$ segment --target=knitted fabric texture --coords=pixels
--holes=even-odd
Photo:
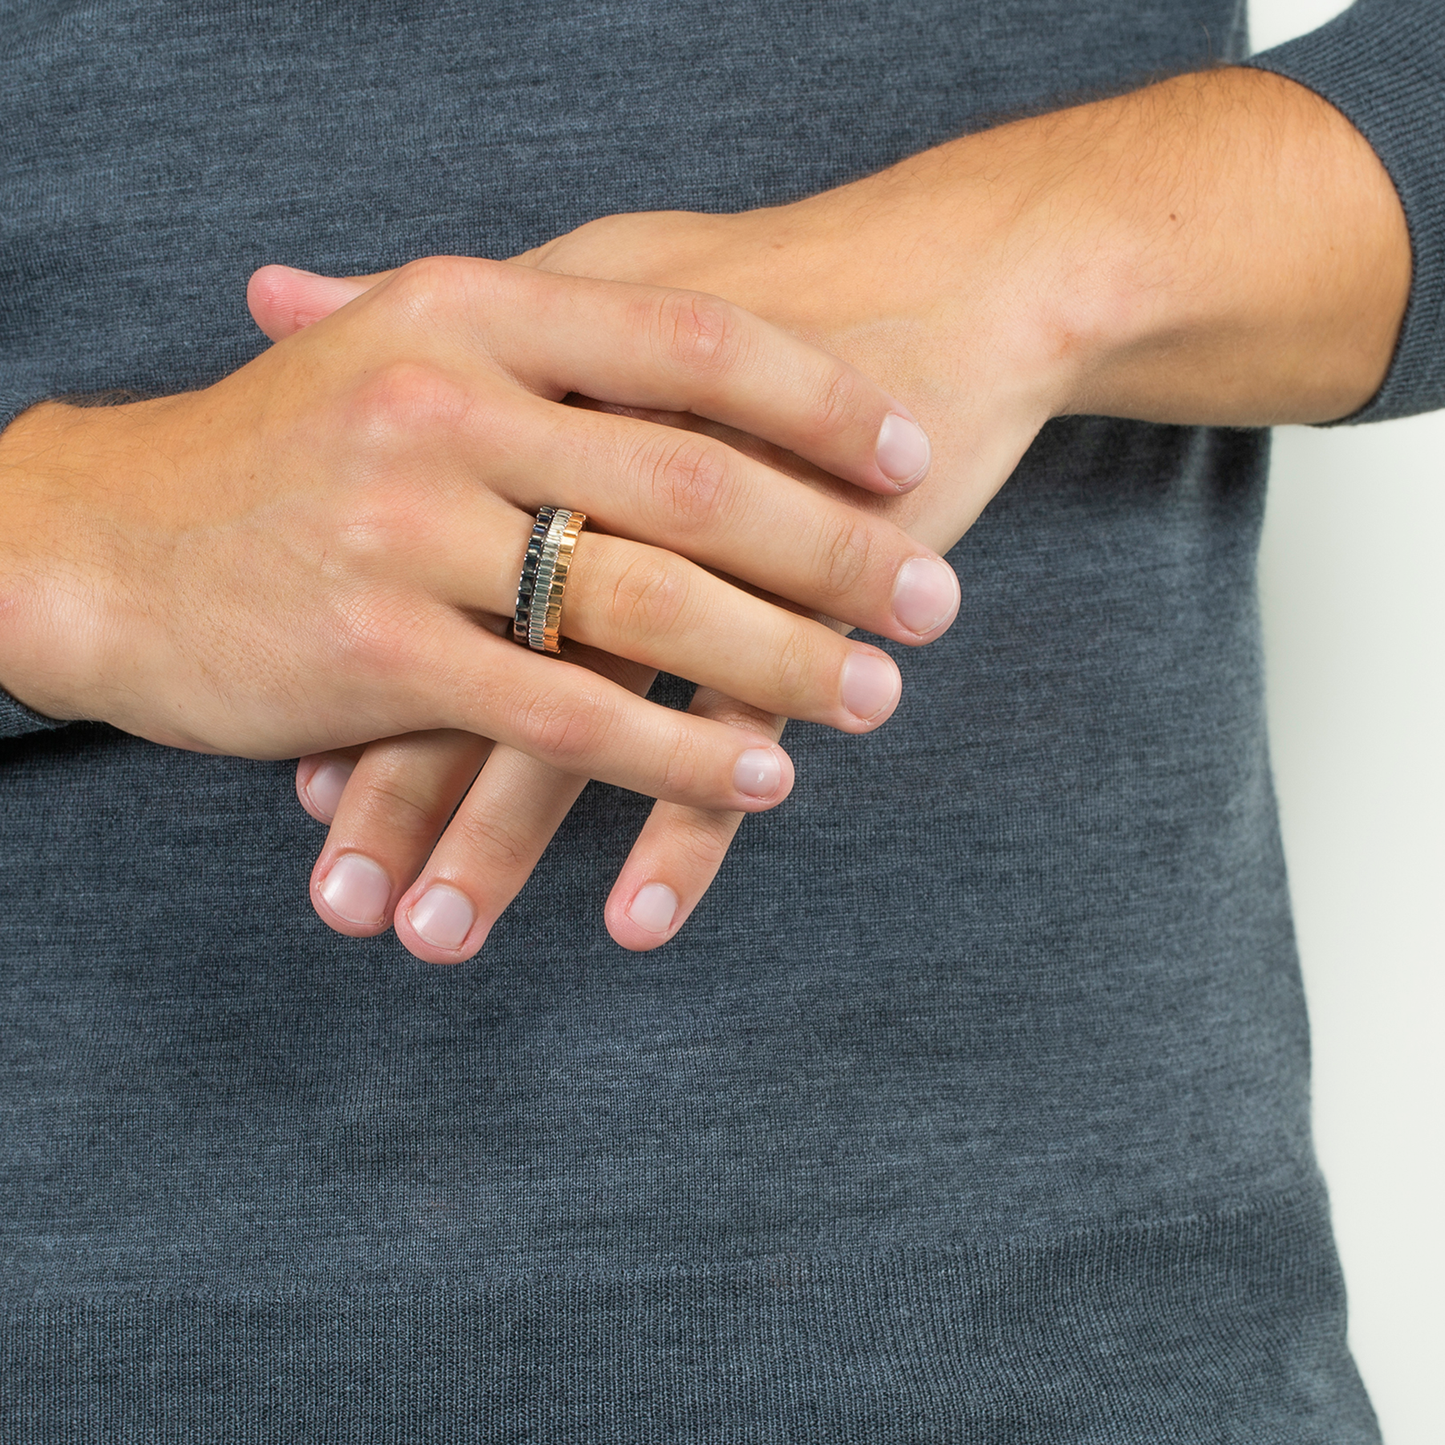
[[[88,722],[56,729],[14,704],[0,709],[0,1040],[0,1436],[9,1441],[924,1441],[1112,1445],[1223,1439],[1364,1445],[1379,1436],[1345,1343],[1344,1301],[1308,1124],[1308,1040],[1268,766],[1254,573],[1268,435],[1076,417],[1051,423],[951,558],[963,590],[959,622],[929,649],[895,647],[905,698],[888,726],[865,738],[790,726],[798,784],[784,807],[748,820],[711,891],[676,942],[628,954],[605,935],[600,908],[648,804],[592,784],[475,962],[446,970],[418,964],[389,936],[357,942],[328,931],[308,906],[307,876],[324,834],[296,805],[291,765],[184,754]],[[249,271],[276,260],[327,273],[373,272],[427,252],[508,256],[606,212],[674,207],[733,211],[810,194],[1007,115],[1245,53],[1236,0],[802,5],[793,0],[319,7],[288,3],[102,4],[3,9],[0,407],[119,388],[160,395],[205,385],[263,349],[243,305]],[[1316,38],[1263,59],[1334,99],[1379,147],[1409,209],[1417,265],[1406,333],[1374,415],[1441,405],[1440,107],[1419,77],[1439,73],[1445,6],[1366,4]],[[654,697],[680,708],[689,689],[663,677]]]

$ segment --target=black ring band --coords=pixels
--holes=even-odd
[[[524,646],[529,646],[528,635],[531,606],[544,539],[557,509],[549,505],[538,510],[524,556],[517,595],[513,626],[513,640]]]

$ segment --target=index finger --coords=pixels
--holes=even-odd
[[[927,438],[907,407],[849,364],[721,298],[699,292],[577,277],[562,277],[509,263],[436,256],[384,274],[332,279],[280,266],[263,267],[251,277],[247,296],[254,318],[276,341],[382,284],[412,288],[425,300],[442,300],[450,318],[485,317],[485,331],[475,338],[529,388],[557,399],[570,392],[623,406],[692,413],[769,441],[864,489],[888,495],[908,490],[925,477],[932,457]]]

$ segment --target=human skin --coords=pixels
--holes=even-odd
[[[0,681],[18,699],[50,717],[99,719],[163,744],[256,757],[286,757],[412,731],[460,728],[663,799],[764,809],[786,796],[792,770],[775,736],[679,714],[638,697],[637,678],[665,666],[774,710],[861,733],[887,720],[901,690],[896,665],[879,649],[852,643],[805,614],[818,608],[915,645],[939,635],[957,608],[957,581],[945,563],[893,524],[802,486],[713,438],[563,403],[572,392],[700,413],[764,431],[867,487],[897,495],[927,469],[927,439],[881,387],[813,346],[715,299],[629,283],[580,279],[494,261],[430,258],[403,268],[352,305],[200,392],[117,407],[36,406],[0,435]],[[575,646],[570,662],[545,659],[505,641],[541,477],[555,480],[596,525],[578,541],[568,603]],[[778,607],[718,574],[788,594],[797,607]],[[666,545],[685,533],[690,561]]]
[[[1088,412],[1162,423],[1255,426],[1333,420],[1359,409],[1382,384],[1407,301],[1412,262],[1405,219],[1389,176],[1347,119],[1304,87],[1261,71],[1226,67],[961,138],[860,181],[796,203],[727,217],[668,212],[601,218],[521,258],[543,269],[685,286],[724,296],[843,357],[902,396],[929,433],[935,455],[928,483],[902,498],[847,496],[853,506],[889,517],[940,553],[961,538],[1049,417]],[[349,932],[377,932],[394,918],[399,939],[418,957],[444,963],[469,957],[529,874],[584,781],[454,733],[381,741],[359,753],[301,760],[298,794],[331,829],[313,875],[313,899],[322,917]],[[608,930],[626,948],[654,948],[674,935],[711,882],[742,819],[738,811],[657,804],[605,905]],[[355,296],[376,278],[322,279],[271,269],[252,288],[253,313],[277,336]],[[348,854],[376,859],[393,884],[385,915],[364,931],[338,924],[323,895],[329,868]],[[782,722],[711,689],[699,689],[692,713],[780,736]],[[842,490],[796,459],[791,468],[815,487]],[[757,444],[755,452],[785,467],[775,449]]]

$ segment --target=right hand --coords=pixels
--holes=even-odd
[[[691,292],[546,274],[504,263],[438,257],[406,267],[352,303],[203,391],[107,409],[42,404],[0,435],[0,477],[8,528],[0,549],[0,682],[21,701],[53,717],[99,719],[162,744],[255,757],[300,756],[402,733],[452,728],[506,743],[550,764],[681,804],[759,811],[786,796],[792,769],[772,738],[645,702],[603,653],[684,676],[769,712],[866,732],[890,715],[901,688],[895,664],[883,653],[718,578],[713,568],[805,608],[907,643],[929,642],[953,620],[958,587],[946,563],[890,522],[855,510],[709,437],[562,404],[571,392],[630,407],[686,411],[757,434],[868,490],[894,495],[922,476],[928,450],[904,408],[851,367],[726,303]],[[505,638],[532,512],[545,503],[581,508],[593,522],[577,546],[563,622],[580,666],[530,653]],[[892,479],[879,464],[884,424],[917,444],[913,475]],[[919,576],[934,579],[937,607],[895,615],[894,596],[917,598]]]

